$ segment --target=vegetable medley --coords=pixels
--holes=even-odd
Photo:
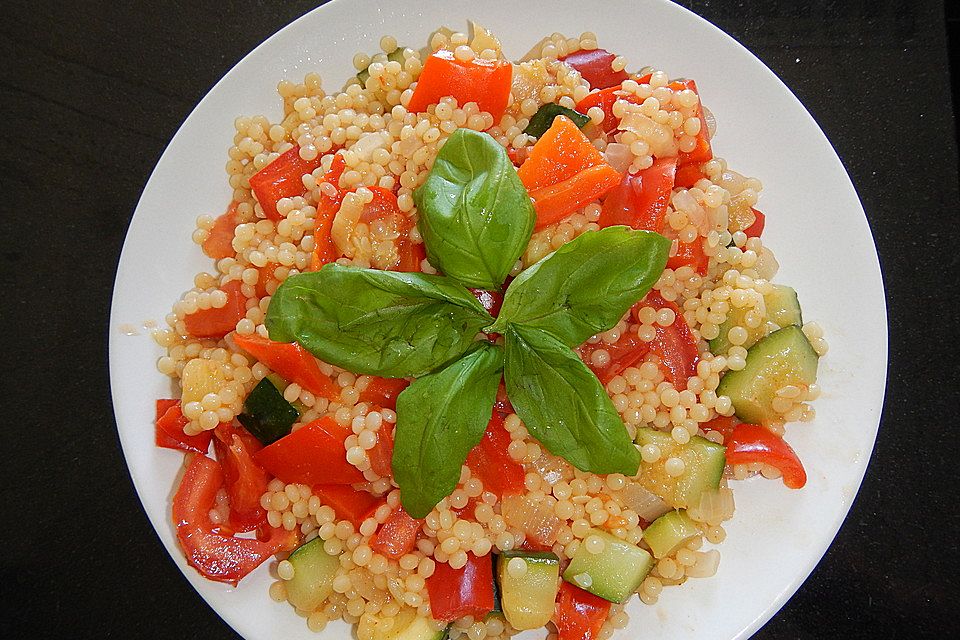
[[[476,24],[470,35],[439,29],[424,51],[400,47],[392,36],[381,39],[382,54],[354,56],[357,75],[338,93],[326,94],[314,73],[299,84],[280,82],[284,118],[239,117],[226,168],[234,197],[222,216],[200,216],[193,238],[215,263],[176,304],[156,339],[167,351],[157,367],[180,383],[181,398],[156,400],[156,445],[186,452],[186,468],[172,501],[172,520],[188,563],[210,580],[234,584],[272,558],[278,577],[269,594],[301,611],[313,631],[338,618],[354,624],[360,640],[510,637],[518,631],[543,627],[557,640],[607,639],[628,623],[624,606],[634,593],[651,605],[665,587],[716,573],[724,521],[733,516],[732,483],[758,474],[798,490],[807,482],[804,466],[783,437],[786,422],[813,420],[818,358],[827,351],[820,328],[802,320],[796,291],[771,281],[779,266],[762,238],[766,217],[756,208],[761,183],[732,171],[713,151],[715,123],[694,82],[649,67],[630,73],[623,57],[599,48],[595,34],[547,37],[519,62],[507,61],[495,36]]]

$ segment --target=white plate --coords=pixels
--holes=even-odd
[[[183,456],[153,446],[153,400],[171,394],[171,382],[154,369],[161,350],[147,337],[124,336],[121,326],[162,319],[199,271],[212,268],[190,239],[197,214],[221,212],[231,196],[223,169],[236,115],[265,113],[275,119],[281,111],[275,88],[280,79],[302,79],[307,71],[320,71],[329,89],[339,88],[350,72],[355,51],[376,51],[381,34],[392,34],[402,43],[421,47],[432,30],[441,24],[465,31],[467,19],[477,19],[501,38],[507,54],[516,59],[545,34],[596,31],[601,46],[628,57],[632,69],[650,63],[676,76],[695,77],[705,102],[719,119],[715,150],[737,170],[761,179],[765,186],[759,206],[769,215],[764,237],[782,263],[778,280],[798,289],[805,316],[823,324],[831,349],[819,368],[823,390],[815,423],[791,425],[787,437],[804,462],[810,478],[803,491],[789,491],[780,483],[760,479],[735,484],[738,512],[728,526],[718,575],[666,590],[657,605],[649,607],[632,600],[630,629],[616,638],[746,638],[772,616],[807,577],[833,539],[858,490],[876,435],[884,393],[887,337],[883,287],[873,241],[858,198],[833,148],[803,106],[770,70],[738,43],[699,17],[666,1],[555,0],[539,3],[448,0],[372,2],[337,0],[292,23],[249,54],[210,91],[181,127],[160,160],[143,193],[126,238],[116,279],[111,318],[110,361],[114,405],[123,449],[140,499],[168,552],[200,595],[244,638],[317,638],[287,604],[277,604],[268,598],[269,571],[265,565],[235,589],[202,579],[188,567],[174,537],[168,506]],[[331,624],[320,638],[346,637],[344,627]]]

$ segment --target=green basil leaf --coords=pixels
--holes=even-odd
[[[504,149],[488,134],[461,128],[452,134],[438,153],[427,179],[413,194],[419,216],[418,224],[430,262],[446,275],[469,287],[488,289],[498,289],[525,249],[531,236],[536,215],[528,195]]]
[[[518,275],[508,288],[496,323],[485,331],[503,333],[508,323],[517,323],[549,332],[568,346],[577,346],[590,337],[613,327],[633,305],[644,296],[658,279],[666,264],[671,242],[657,233],[616,226],[582,234]]]
[[[358,374],[369,374],[391,377],[421,376],[462,355],[474,341],[481,328],[493,320],[469,290],[445,277],[415,273],[392,272],[344,266],[333,263],[326,265],[319,271],[294,275],[284,281],[273,296],[267,314],[266,323],[271,339],[284,342],[296,341],[320,359]]]
[[[405,510],[414,518],[424,518],[436,504],[455,489],[460,477],[462,466],[470,450],[479,443],[491,417],[503,365],[503,354],[500,348],[486,342],[478,342],[476,347],[467,355],[436,373],[418,378],[397,397],[397,422],[392,465],[395,479],[401,490],[401,501]]]
[[[555,103],[546,103],[540,107],[536,113],[531,117],[527,127],[523,130],[525,134],[538,138],[544,134],[550,127],[557,116],[562,115],[568,117],[577,127],[582,129],[591,119],[589,116]]]
[[[527,430],[553,454],[562,457],[581,470],[602,474],[619,472],[629,476],[635,475],[639,467],[640,456],[611,400],[595,375],[570,348],[546,331],[510,323],[506,330],[504,378],[508,397],[518,416],[523,420]]]

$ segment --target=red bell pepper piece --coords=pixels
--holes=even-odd
[[[537,216],[536,229],[561,221],[580,207],[610,191],[620,182],[621,176],[569,118],[558,116],[533,147],[528,158],[519,169],[517,173],[533,200]]]
[[[702,429],[705,433],[712,430],[718,432],[723,436],[725,441],[730,437],[734,429],[739,423],[735,417],[731,416],[719,416],[701,425]]]
[[[452,569],[448,563],[437,562],[435,571],[426,581],[426,586],[429,596],[432,615],[435,620],[450,621],[469,615],[477,619],[493,610],[494,604],[492,561],[489,556],[478,557],[468,552],[466,565],[459,569]]]
[[[272,341],[257,334],[245,335],[234,333],[233,339],[237,346],[247,352],[286,380],[296,383],[314,394],[331,400],[339,397],[339,386],[329,377],[323,374],[312,355],[297,343],[284,343]]]
[[[601,125],[605,133],[609,133],[618,128],[620,120],[613,113],[614,103],[618,100],[624,100],[630,103],[638,104],[642,102],[635,94],[623,92],[621,84],[594,91],[589,94],[576,105],[576,111],[586,114],[591,107],[598,106],[604,111],[604,118]],[[651,74],[647,74],[635,80],[641,84],[650,82]]]
[[[385,378],[372,376],[366,388],[360,393],[359,402],[367,402],[382,408],[396,409],[396,400],[398,395],[409,386],[410,381],[402,378]]]
[[[457,60],[452,51],[440,49],[428,57],[407,107],[408,111],[415,113],[424,112],[430,104],[437,104],[444,96],[453,96],[461,107],[468,102],[476,102],[481,111],[489,112],[493,117],[495,123],[499,122],[507,105],[512,79],[512,63],[502,60],[489,61],[478,58],[467,61]]]
[[[246,299],[241,292],[242,282],[235,280],[222,285],[221,289],[227,296],[227,302],[223,307],[215,308],[201,309],[184,317],[184,321],[187,332],[192,336],[200,338],[221,338],[235,329],[238,322],[246,316]]]
[[[413,519],[400,505],[381,526],[370,541],[370,546],[373,551],[390,558],[397,559],[411,552],[416,545],[417,537],[423,523],[423,519]]]
[[[324,181],[328,182],[338,189],[333,196],[322,191],[318,201],[314,229],[314,239],[315,245],[312,255],[311,270],[318,270],[325,264],[334,262],[340,255],[332,238],[332,225],[346,192],[339,188],[339,180],[345,170],[345,160],[342,154],[337,153],[333,158],[330,168],[324,176]]]
[[[555,612],[554,620],[559,635],[558,640],[596,640],[609,613],[611,603],[565,581],[561,581]]]
[[[614,71],[611,65],[616,55],[603,49],[595,49],[591,50],[580,50],[557,59],[567,64],[579,72],[592,88],[602,89],[620,85],[630,77],[625,70]]]
[[[644,305],[657,309],[670,308],[675,313],[675,320],[670,326],[666,327],[655,324],[656,337],[649,345],[650,351],[658,357],[665,374],[678,390],[686,389],[688,378],[696,374],[696,366],[699,359],[698,343],[686,322],[679,307],[674,303],[666,300],[655,290],[651,290],[644,299],[635,308],[635,315]]]
[[[319,497],[322,503],[333,508],[338,519],[347,520],[354,524],[355,528],[359,528],[363,521],[372,515],[379,506],[385,503],[385,499],[375,496],[369,492],[355,489],[349,485],[337,484],[313,486],[313,493]]]
[[[691,189],[698,181],[704,177],[701,166],[697,164],[685,164],[677,168],[674,187]]]
[[[749,227],[743,230],[745,234],[748,238],[753,237],[760,237],[765,226],[765,214],[754,208],[751,209],[755,216],[755,222]]]
[[[603,204],[598,224],[602,228],[617,225],[625,225],[633,228],[659,232],[663,231],[667,206],[670,201],[676,170],[676,157],[657,159],[650,167],[635,174],[625,173],[620,184],[608,193]]]
[[[190,436],[186,435],[183,430],[189,420],[181,414],[181,400],[167,399],[157,399],[156,404],[155,437],[155,446],[204,454],[208,451],[212,435],[211,431],[204,431],[196,435]]]
[[[239,221],[236,212],[238,203],[232,200],[227,211],[216,219],[213,228],[209,231],[209,235],[202,245],[202,250],[207,256],[216,260],[236,255],[232,244]]]
[[[223,484],[223,473],[216,461],[199,454],[189,454],[190,460],[173,500],[172,518],[178,540],[186,555],[187,561],[202,575],[211,580],[234,584],[276,553],[294,548],[297,543],[297,532],[271,528],[267,540],[237,538],[223,533],[213,526],[209,518],[217,493]]]
[[[480,289],[469,289],[484,308],[491,316],[496,317],[498,314],[503,302],[503,294],[497,291],[492,291]]]
[[[504,426],[504,417],[495,411],[491,417],[480,443],[469,452],[465,463],[471,469],[471,474],[482,482],[485,491],[489,491],[501,498],[507,495],[520,494],[524,489],[525,472],[522,465],[511,458],[507,451],[512,439]]]
[[[372,469],[380,476],[386,478],[392,477],[392,458],[394,446],[393,427],[385,424],[377,431],[377,442],[373,448],[368,453]]]
[[[667,263],[666,267],[676,270],[683,266],[690,266],[697,273],[702,276],[708,272],[709,258],[704,252],[703,243],[704,239],[698,236],[692,243],[678,242],[677,253],[673,256],[669,257]]]
[[[229,498],[230,511],[227,525],[231,530],[239,532],[251,531],[266,523],[266,511],[260,506],[260,499],[266,491],[270,477],[254,460],[253,456],[262,448],[262,444],[253,436],[243,428],[227,423],[222,423],[213,430],[215,437],[213,441],[216,457],[222,469],[225,487]]]
[[[400,236],[397,241],[397,249],[399,257],[395,270],[401,272],[422,272],[422,262],[426,257],[425,245],[421,243],[415,243],[409,239],[408,233]]]
[[[695,164],[699,166],[713,158],[708,129],[706,121],[704,117],[702,103],[698,103],[695,111],[695,115],[701,122],[701,127],[699,132],[696,137],[696,145],[692,151],[688,152],[680,152],[678,155],[678,166],[683,166],[689,164]],[[670,82],[669,88],[675,91],[686,89],[692,90],[699,95],[696,83],[692,80]]]
[[[302,196],[306,191],[302,181],[303,176],[312,172],[320,166],[321,157],[319,153],[314,160],[306,161],[301,158],[299,146],[294,146],[254,174],[250,177],[249,182],[252,190],[268,219],[278,221],[283,218],[277,210],[277,202],[283,198]]]
[[[345,440],[352,432],[349,426],[342,426],[331,417],[327,416],[314,421],[294,431],[259,451],[254,457],[257,463],[273,475],[286,483],[319,484],[352,484],[365,482],[363,474],[346,460]]]
[[[807,476],[803,466],[794,450],[781,438],[763,426],[745,423],[741,423],[734,428],[730,437],[725,443],[727,464],[733,465],[755,463],[764,463],[775,467],[781,471],[784,484],[790,489],[801,489],[806,483]]]
[[[602,384],[606,385],[615,377],[642,360],[650,350],[649,343],[643,342],[635,332],[624,332],[616,343],[611,344],[600,342],[593,344],[585,343],[576,349],[581,359],[597,376]],[[607,364],[602,366],[592,363],[592,353],[599,349],[607,350],[610,359]]]

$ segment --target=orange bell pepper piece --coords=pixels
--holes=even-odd
[[[371,539],[370,546],[373,551],[393,559],[398,559],[413,550],[416,544],[417,537],[424,520],[411,518],[402,507],[397,507]]]
[[[349,426],[342,426],[330,417],[326,416],[303,426],[257,452],[254,456],[255,461],[271,474],[286,483],[298,483],[311,485],[332,484],[346,485],[366,482],[363,474],[346,460],[345,440],[352,432]]]
[[[217,260],[236,255],[232,243],[238,222],[236,213],[238,202],[232,201],[226,212],[216,218],[213,228],[209,232],[207,239],[202,244],[202,250],[209,257]]]
[[[278,221],[282,218],[276,207],[278,201],[283,198],[302,196],[306,191],[301,178],[306,174],[311,173],[320,166],[321,155],[310,161],[303,160],[299,155],[300,147],[294,146],[264,167],[249,178],[251,188],[268,219]]]
[[[238,281],[231,281],[220,288],[227,296],[227,302],[223,307],[215,308],[201,309],[184,317],[184,321],[187,332],[192,336],[200,338],[221,338],[235,329],[238,322],[246,316],[246,300],[241,291],[242,283]]]
[[[441,49],[432,54],[425,63],[416,87],[407,107],[408,111],[416,113],[425,111],[429,105],[438,103],[442,97],[453,96],[461,107],[468,102],[476,102],[481,110],[491,113],[495,123],[499,121],[506,107],[511,90],[512,74],[512,63],[502,60],[485,60],[477,58],[467,61],[457,60],[452,51]]]
[[[325,264],[334,262],[340,255],[333,241],[331,233],[333,221],[341,205],[345,192],[339,188],[339,181],[345,169],[345,161],[342,154],[337,153],[334,157],[330,170],[324,175],[324,181],[328,182],[337,188],[336,194],[332,195],[322,192],[317,205],[317,211],[315,219],[314,234],[315,247],[312,254],[311,270],[318,270]]]
[[[518,171],[518,175],[533,199],[537,216],[536,229],[558,222],[589,202],[601,196],[621,182],[621,176],[605,159],[571,120],[560,115],[533,147],[528,158]]]
[[[339,398],[339,387],[331,378],[323,374],[313,356],[300,345],[296,343],[275,342],[256,334],[250,335],[241,335],[234,332],[233,339],[237,346],[250,354],[286,380],[294,382],[316,395],[329,399]]]

